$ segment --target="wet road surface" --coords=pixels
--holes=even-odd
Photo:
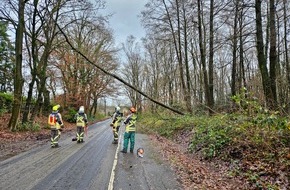
[[[78,144],[70,139],[74,137],[65,138],[62,136],[59,141],[61,147],[57,148],[50,148],[50,144],[45,145],[0,162],[0,190],[7,190],[29,189],[38,190],[91,190],[114,189],[124,190],[133,189],[152,189],[156,190],[169,189],[181,189],[176,180],[172,170],[158,158],[158,153],[154,151],[154,145],[151,145],[146,135],[136,134],[136,144],[134,154],[130,153],[124,154],[119,152],[122,146],[122,139],[124,126],[121,126],[119,144],[112,144],[113,135],[109,124],[111,120],[107,120],[90,126],[84,143]],[[145,153],[143,158],[136,157],[136,149],[139,147],[144,147]]]

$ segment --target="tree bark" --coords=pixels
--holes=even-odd
[[[236,0],[235,3],[235,10],[234,25],[232,41],[233,45],[233,57],[232,64],[231,83],[231,94],[232,96],[236,95],[236,85],[237,63],[237,28],[238,16],[239,0]]]
[[[24,20],[24,14],[25,4],[28,0],[19,0],[18,3],[18,23],[16,31],[15,51],[16,57],[15,73],[14,82],[14,96],[12,112],[8,127],[11,129],[9,130],[15,131],[17,128],[20,113],[21,109],[22,99],[22,89],[24,81],[23,82],[22,71],[22,53],[23,37],[25,25]]]
[[[213,81],[214,65],[213,61],[214,57],[214,49],[213,45],[214,37],[214,30],[213,26],[214,20],[214,0],[211,0],[210,3],[210,20],[209,45],[209,63],[208,67],[209,69],[208,73],[209,72],[208,76],[209,80],[208,89],[209,87],[208,107],[210,108],[209,111],[210,114],[213,114],[214,100],[214,86]]]
[[[186,15],[185,2],[182,2],[183,14],[183,18],[184,42],[184,57],[186,73],[186,83],[185,98],[187,111],[190,113],[192,113],[191,96],[191,80],[189,68],[188,51],[188,44],[187,35],[188,37],[187,30],[188,25],[187,22],[188,22],[187,19]]]
[[[32,58],[30,62],[31,76],[31,81],[29,84],[28,92],[26,101],[25,105],[25,109],[23,110],[22,123],[24,123],[28,122],[28,117],[31,110],[31,104],[33,93],[33,88],[36,81],[36,76],[37,70],[36,72],[38,60],[38,52],[37,39],[36,24],[37,10],[38,0],[34,0],[34,8],[32,20],[31,43],[31,47],[30,46],[29,48],[28,39],[26,45],[28,52],[31,48],[31,52],[30,57]]]
[[[244,87],[247,88],[247,85],[245,75],[244,57],[244,48],[243,31],[243,8],[243,4],[240,11],[239,24],[239,45],[240,49],[239,60],[240,64],[239,65],[239,83],[239,90],[241,91],[243,86]]]
[[[209,101],[209,93],[208,78],[206,66],[206,62],[205,47],[203,37],[202,26],[201,13],[202,15],[201,8],[201,0],[198,0],[198,24],[199,42],[200,53],[201,59],[201,63],[202,67],[204,88],[205,98],[208,107],[210,105]],[[211,112],[209,108],[209,113]]]
[[[258,63],[262,78],[262,82],[264,93],[265,98],[266,100],[266,104],[270,109],[273,108],[274,100],[273,94],[271,88],[271,82],[269,76],[267,65],[266,54],[265,56],[264,50],[263,35],[262,24],[261,5],[261,0],[256,0],[255,2],[256,22],[256,39],[257,39],[256,43],[257,53]]]
[[[275,4],[275,0],[270,0],[270,56],[270,77],[271,89],[273,97],[273,102],[272,107],[273,109],[277,109],[277,101],[276,82],[276,76],[277,58],[277,39],[276,26],[275,17],[276,13]]]
[[[287,29],[288,24],[288,20],[287,16],[288,17],[286,9],[287,4],[287,0],[283,0],[283,10],[284,26],[284,40],[285,56],[286,73],[286,76],[288,84],[288,91],[290,91],[290,67],[289,62],[288,47],[288,43],[287,39],[288,33],[288,27]]]

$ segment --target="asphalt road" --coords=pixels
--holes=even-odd
[[[109,125],[110,119],[90,126],[84,143],[79,144],[71,140],[72,136],[65,139],[63,135],[58,143],[62,146],[58,148],[50,148],[49,144],[39,147],[6,160],[0,162],[0,190],[23,190],[27,189],[40,190],[100,190],[104,189],[113,190],[113,189],[124,190],[135,189],[146,190],[181,189],[172,170],[163,162],[146,135],[136,134],[136,146],[134,154],[130,153],[125,154],[120,152],[122,145],[122,141],[124,126],[121,127],[119,144],[112,144],[113,135]],[[143,147],[145,151],[143,158],[137,157],[136,153],[137,147]]]

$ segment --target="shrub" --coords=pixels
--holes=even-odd
[[[75,122],[75,118],[74,118],[77,112],[75,109],[71,108],[67,108],[67,111],[64,113],[62,117],[64,118],[62,119],[68,122],[73,123]]]
[[[107,117],[104,113],[100,113],[98,112],[95,116],[91,116],[87,119],[90,121],[92,121],[96,119],[97,120],[101,120],[105,118],[107,118]]]
[[[191,142],[189,145],[188,150],[192,152],[195,151],[201,151],[203,156],[207,159],[212,158],[220,154],[221,150],[230,143],[232,137],[230,135],[232,132],[233,128],[232,126],[227,124],[223,118],[219,116],[214,116],[216,117],[202,117],[198,120],[195,121],[195,126],[193,130],[193,134]]]
[[[33,132],[40,131],[40,125],[36,123],[32,123],[28,122],[27,123],[21,124],[20,123],[17,129],[17,131],[31,131]]]
[[[0,108],[1,108],[0,112],[3,113],[7,112],[11,112],[13,104],[13,95],[9,93],[1,93],[0,91]]]

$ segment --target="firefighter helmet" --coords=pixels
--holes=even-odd
[[[80,106],[79,111],[79,113],[84,113],[84,106]]]
[[[52,110],[55,111],[57,111],[60,107],[60,105],[56,105],[54,106],[53,106]]]

